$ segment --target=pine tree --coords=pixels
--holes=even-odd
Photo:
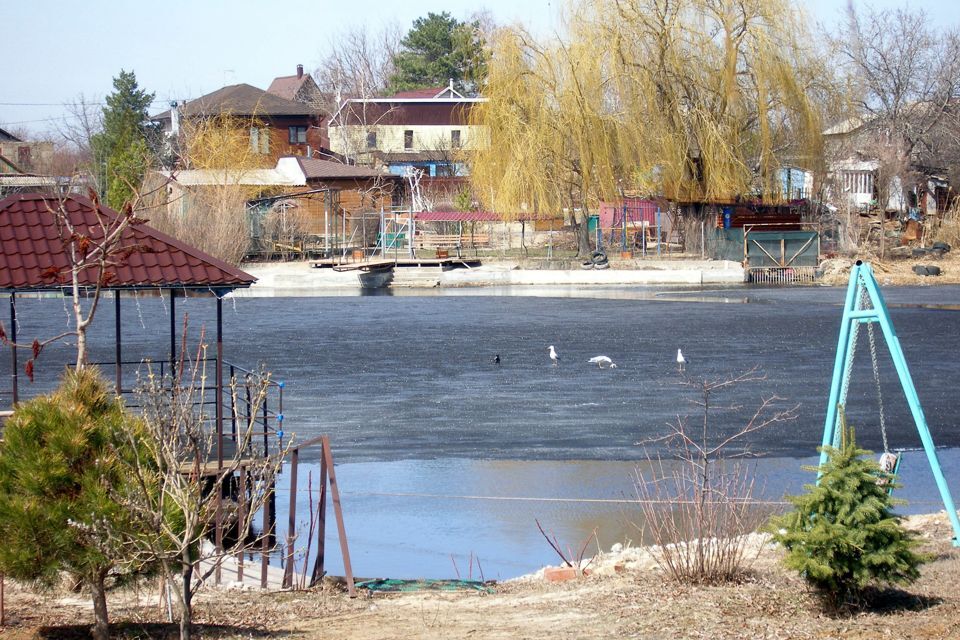
[[[401,49],[394,57],[393,62],[395,70],[390,80],[390,91],[394,92],[418,88],[445,85],[452,79],[456,90],[470,94],[474,94],[486,75],[484,44],[477,22],[467,23],[459,21],[446,12],[438,14],[428,13],[427,17],[418,18],[401,42]]]
[[[868,457],[871,453],[856,446],[854,428],[841,424],[841,447],[825,447],[829,457],[822,467],[819,484],[806,486],[807,493],[789,498],[796,511],[773,519],[774,539],[789,551],[784,561],[787,567],[798,571],[819,590],[825,601],[836,607],[857,601],[866,587],[876,583],[908,584],[919,578],[919,566],[927,559],[914,551],[919,542],[902,526],[899,518],[891,513],[893,501],[888,491],[893,485],[893,475],[882,472],[877,463]]]
[[[126,481],[119,461],[140,454],[129,444],[128,429],[137,428],[95,369],[68,370],[57,392],[20,404],[4,428],[4,438],[0,443],[0,552],[0,573],[43,586],[53,586],[64,571],[90,589],[94,605],[93,638],[105,640],[109,636],[106,591],[107,575],[117,576],[125,551],[114,532],[136,530],[129,516],[113,498],[113,492]]]
[[[151,145],[158,129],[149,121],[148,110],[155,96],[139,88],[134,72],[121,71],[113,80],[114,92],[107,96],[102,118],[103,130],[92,138],[91,143],[98,172],[101,176],[101,191],[107,204],[119,211],[124,204],[132,199],[150,163]]]

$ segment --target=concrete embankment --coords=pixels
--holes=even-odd
[[[437,288],[521,286],[571,286],[718,285],[742,284],[746,278],[741,264],[728,261],[698,260],[671,260],[644,261],[629,265],[616,265],[608,269],[527,268],[515,262],[500,261],[469,267],[461,265],[445,270],[435,266],[395,268],[391,288]],[[254,263],[243,265],[243,269],[259,280],[250,290],[236,292],[240,296],[309,295],[334,289],[347,290],[361,288],[357,271],[338,272],[328,268],[313,268],[308,262]]]

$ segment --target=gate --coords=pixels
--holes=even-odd
[[[790,224],[791,230],[770,230],[766,228],[774,225],[744,225],[744,263],[748,272],[748,281],[755,283],[808,283],[816,280],[816,272],[819,265],[820,243],[820,235],[818,229],[796,230],[798,226],[815,227],[816,225],[804,224],[800,225]]]

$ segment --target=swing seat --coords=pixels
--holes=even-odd
[[[881,454],[878,460],[879,471],[884,474],[894,475],[899,465],[900,454],[887,451]],[[891,482],[891,478],[885,475],[882,475],[877,478],[877,485],[884,486]]]

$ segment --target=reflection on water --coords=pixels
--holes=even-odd
[[[642,543],[644,525],[634,486],[635,468],[649,469],[647,462],[479,460],[448,459],[343,464],[336,467],[354,571],[357,576],[407,578],[455,578],[454,560],[463,577],[471,555],[479,559],[486,578],[504,579],[531,572],[546,564],[559,564],[559,559],[537,530],[535,519],[563,545],[578,550],[596,529],[601,548],[606,551],[616,542]],[[754,460],[756,483],[764,489],[755,497],[768,503],[764,510],[784,509],[783,496],[802,492],[803,484],[813,482],[814,474],[801,467],[816,464],[817,457],[801,458],[767,458]],[[904,514],[935,512],[944,508],[923,452],[904,453],[897,497],[908,501],[897,510]],[[938,451],[943,471],[955,494],[960,494],[960,448]],[[328,515],[327,556],[328,572],[343,574],[333,517]],[[303,480],[298,491],[298,513],[305,524],[308,510]],[[288,502],[287,486],[281,483],[281,511]],[[284,527],[287,519],[282,512],[278,520]],[[591,542],[588,555],[596,550]]]

